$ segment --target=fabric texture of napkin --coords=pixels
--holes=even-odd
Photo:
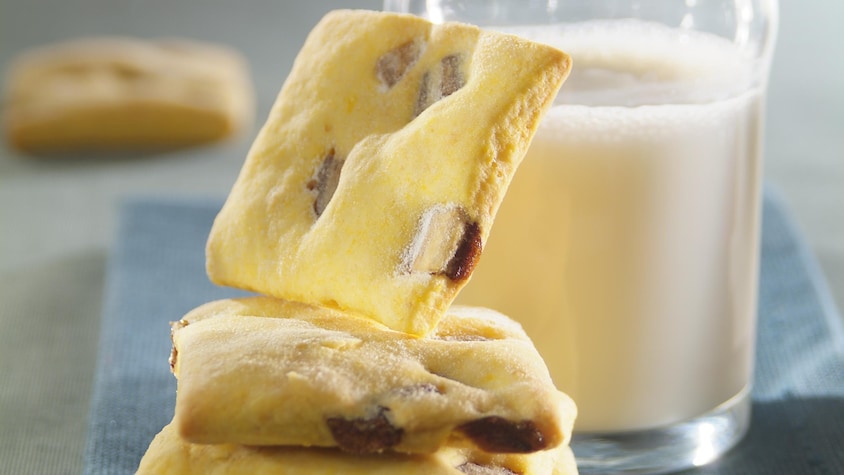
[[[173,417],[176,383],[167,362],[170,350],[169,324],[193,308],[210,300],[247,295],[241,291],[213,286],[204,273],[204,244],[220,203],[194,201],[132,200],[123,205],[114,253],[109,262],[98,359],[89,424],[84,474],[132,474],[153,437]],[[765,190],[756,373],[753,394],[753,414],[749,435],[732,451],[713,464],[684,474],[812,475],[844,474],[844,333],[840,318],[819,269],[780,198],[770,190]]]

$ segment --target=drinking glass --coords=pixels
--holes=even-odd
[[[540,350],[558,387],[575,399],[579,409],[572,446],[582,473],[663,473],[708,463],[735,445],[748,430],[755,336],[760,226],[762,139],[766,85],[776,33],[778,9],[777,0],[486,0],[385,0],[384,10],[417,14],[435,22],[460,21],[517,34],[554,45],[572,55],[573,71],[544,119],[500,209],[477,269],[457,301],[496,308],[521,322]]]

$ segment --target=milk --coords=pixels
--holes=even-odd
[[[459,298],[459,302],[493,307],[520,321],[543,355],[559,388],[573,397],[579,408],[576,432],[641,430],[701,416],[748,388],[752,373],[758,260],[760,174],[761,86],[752,84],[752,66],[726,40],[630,21],[595,24],[569,30],[536,30],[519,32],[559,46],[573,56],[574,70],[557,101],[575,103],[554,105],[542,123],[503,203],[474,276]]]

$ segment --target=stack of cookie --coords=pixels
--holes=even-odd
[[[207,271],[213,282],[254,291],[267,296],[213,302],[195,309],[174,325],[171,367],[179,382],[174,420],[155,438],[140,465],[139,473],[245,473],[576,474],[568,442],[576,411],[573,402],[554,387],[544,363],[519,325],[497,312],[482,308],[449,306],[470,275],[487,238],[496,211],[540,118],[569,72],[569,57],[553,48],[459,24],[433,25],[417,17],[362,11],[335,11],[326,16],[309,36],[208,238]]]

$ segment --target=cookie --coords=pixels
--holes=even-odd
[[[545,364],[519,325],[498,312],[478,307],[453,307],[432,334],[423,339],[390,329],[370,319],[353,317],[332,309],[266,297],[211,302],[195,309],[174,325],[171,364],[178,381],[174,422],[182,438],[199,444],[288,445],[335,447],[354,453],[402,452],[431,454],[444,445],[472,447],[491,453],[529,453],[567,444],[576,412],[573,402],[553,386]]]
[[[8,141],[14,147],[27,152],[43,153],[173,148],[217,140],[228,136],[250,123],[253,115],[253,92],[245,60],[236,52],[227,47],[182,39],[151,40],[117,37],[104,37],[74,40],[45,46],[24,53],[11,64],[6,84],[4,126]]]
[[[532,454],[491,455],[467,449],[445,448],[433,454],[421,455],[391,454],[369,455],[353,455],[333,449],[289,447],[250,447],[231,444],[211,445],[192,444],[179,437],[172,424],[165,427],[153,440],[140,463],[137,475],[203,475],[212,474],[243,475],[264,474],[295,475],[502,475],[576,475],[577,471],[571,450],[566,446]]]
[[[511,36],[453,23],[435,25],[414,16],[366,11],[336,11],[328,14],[309,35],[212,229],[207,244],[207,273],[213,282],[283,298],[342,309],[377,320],[393,329],[421,336],[430,333],[470,275],[480,255],[501,200],[541,117],[569,71],[569,57],[556,49]]]

